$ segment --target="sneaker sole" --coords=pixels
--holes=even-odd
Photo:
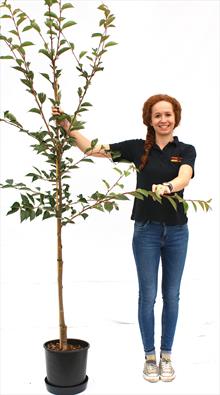
[[[151,377],[147,376],[144,374],[143,373],[143,378],[147,381],[153,383],[160,381],[159,380],[159,376],[155,377]]]
[[[160,380],[164,382],[170,382],[174,380],[176,376],[174,375],[175,376],[168,377],[164,377],[160,376]]]

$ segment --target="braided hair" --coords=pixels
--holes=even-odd
[[[157,103],[161,101],[165,101],[171,103],[172,105],[175,116],[175,126],[176,128],[179,124],[181,119],[181,106],[179,102],[174,98],[165,94],[159,94],[152,96],[144,103],[142,116],[143,118],[143,122],[147,127],[147,132],[146,139],[144,145],[144,152],[142,156],[141,157],[141,162],[139,168],[139,170],[143,170],[148,161],[148,157],[151,149],[155,143],[155,131],[152,125],[151,126],[152,107]]]

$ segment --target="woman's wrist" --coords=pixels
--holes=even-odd
[[[169,193],[172,193],[174,188],[172,183],[170,182],[167,182],[163,183],[163,185],[168,187],[169,191]]]

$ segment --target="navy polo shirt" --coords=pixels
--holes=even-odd
[[[168,143],[162,150],[156,143],[149,152],[148,162],[142,171],[137,172],[137,179],[136,188],[140,188],[152,191],[152,184],[160,184],[170,181],[178,176],[179,169],[181,165],[186,164],[190,165],[193,170],[192,178],[194,175],[194,164],[196,156],[195,148],[191,145],[180,142],[176,136],[175,136],[173,141]],[[150,197],[144,197],[144,200],[142,200],[135,198],[131,217],[132,220],[141,221],[149,220],[163,222],[169,225],[181,225],[187,223],[187,217],[184,213],[183,205],[181,203],[177,203],[177,212],[166,198],[162,198],[162,204],[161,204]],[[112,144],[110,144],[110,151],[120,153],[120,157],[113,157],[113,162],[127,161],[135,164],[136,168],[139,168],[141,156],[144,152],[144,146],[145,140],[141,139],[134,139]],[[184,190],[182,190],[177,193],[183,198]]]

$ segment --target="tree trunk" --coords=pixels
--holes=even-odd
[[[61,168],[61,155],[58,149],[57,155],[56,168],[56,174],[57,178],[56,185],[56,202],[57,224],[57,258],[58,280],[58,287],[59,309],[59,315],[60,337],[60,349],[67,349],[67,327],[65,323],[64,313],[63,292],[63,270],[62,247],[62,191]]]

